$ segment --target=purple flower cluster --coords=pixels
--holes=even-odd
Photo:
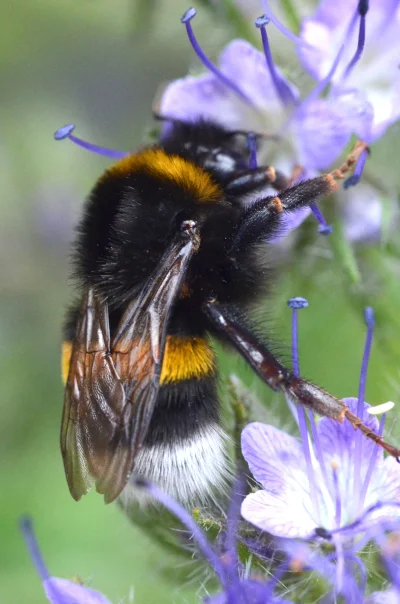
[[[287,30],[276,18],[264,1],[266,13],[254,22],[261,33],[263,53],[244,40],[237,39],[230,42],[222,52],[217,67],[208,59],[196,39],[191,23],[197,11],[189,9],[182,18],[194,50],[209,72],[203,75],[186,77],[173,82],[167,87],[161,101],[161,113],[166,116],[187,121],[210,119],[232,129],[244,129],[276,135],[268,138],[268,156],[282,170],[295,175],[300,164],[301,178],[328,168],[344,150],[353,133],[372,144],[400,117],[400,76],[398,71],[400,11],[399,0],[380,0],[369,5],[368,0],[341,0],[334,4],[329,0],[322,0],[313,17],[304,19],[299,38]],[[370,185],[364,184],[355,190],[338,194],[345,203],[346,234],[352,240],[376,238],[379,234],[382,215],[379,193]],[[295,44],[301,67],[317,81],[312,91],[302,98],[298,89],[275,64],[266,29],[270,21]],[[345,184],[345,189],[359,182],[367,157],[365,153],[359,161],[354,174]],[[330,232],[322,218],[320,231],[326,234]],[[297,227],[298,219],[290,226]],[[300,220],[307,215],[302,211]]]
[[[350,583],[345,576],[349,561],[358,565],[365,576],[364,564],[357,555],[369,540],[375,540],[384,552],[382,540],[386,529],[390,526],[400,528],[400,466],[392,457],[384,459],[383,452],[376,444],[357,434],[349,423],[340,424],[329,418],[321,418],[317,424],[310,413],[310,432],[306,427],[306,417],[303,409],[298,409],[295,416],[299,424],[302,442],[273,426],[257,422],[249,424],[242,432],[242,453],[254,477],[263,488],[248,495],[241,506],[242,517],[266,533],[290,540],[297,538],[316,544],[328,543],[334,547],[333,559],[336,563],[337,577],[335,587],[343,596]],[[364,402],[367,371],[374,326],[374,315],[371,307],[365,310],[367,334],[360,379],[359,397],[343,399],[353,413],[357,414],[370,429],[382,435],[385,419],[384,413],[379,423],[374,413],[375,409]],[[293,372],[299,373],[297,342],[297,311],[308,304],[304,298],[294,298],[288,302],[293,311]],[[399,584],[393,561],[386,565],[392,569],[393,584]],[[365,589],[355,586],[356,591],[359,595]],[[393,404],[389,403],[383,407],[390,408]]]

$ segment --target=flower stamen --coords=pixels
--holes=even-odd
[[[129,155],[130,153],[126,151],[122,151],[114,150],[93,144],[83,140],[79,138],[72,134],[72,133],[75,128],[74,124],[68,124],[58,129],[54,134],[54,140],[63,140],[67,138],[79,146],[91,152],[115,159],[121,159]]]
[[[364,48],[365,44],[366,22],[366,15],[368,11],[369,7],[369,0],[359,0],[358,8],[358,12],[360,17],[360,21],[358,39],[356,52],[346,68],[345,73],[344,71],[343,79],[347,78],[350,73],[356,64],[360,59],[362,55]]]
[[[28,517],[23,517],[20,521],[20,529],[33,562],[35,566],[42,581],[48,580],[50,576],[43,559],[39,547],[33,528],[32,520]]]
[[[311,456],[311,451],[309,435],[307,429],[306,415],[304,409],[301,405],[296,405],[297,408],[298,422],[305,460],[308,480],[309,482],[311,499],[315,512],[319,518],[320,514],[317,492],[318,493]],[[292,367],[295,377],[300,375],[298,351],[298,321],[297,313],[299,309],[308,307],[308,301],[304,298],[300,297],[290,298],[287,304],[292,310]]]
[[[361,418],[363,417],[363,412],[365,397],[366,383],[369,361],[371,350],[373,334],[375,323],[374,310],[370,307],[366,307],[364,311],[364,320],[367,327],[367,331],[363,355],[359,384],[357,411],[357,416]],[[354,483],[354,490],[355,498],[358,498],[360,493],[360,482],[361,478],[360,473],[358,470],[361,466],[363,442],[363,437],[361,432],[355,435],[355,442],[354,465],[355,470],[354,474],[355,478]]]
[[[181,22],[185,25],[188,37],[193,49],[200,60],[206,68],[210,71],[225,85],[232,90],[246,103],[252,106],[253,104],[251,100],[235,83],[218,69],[206,55],[200,46],[195,36],[191,23],[192,19],[196,16],[197,12],[194,8],[189,8],[181,18]]]
[[[318,206],[318,205],[314,202],[310,204],[310,208],[312,211],[319,224],[318,230],[320,234],[326,236],[330,235],[333,231],[333,226],[328,224]]]
[[[322,93],[327,86],[331,81],[333,77],[336,72],[342,57],[345,48],[346,42],[350,37],[352,33],[359,15],[357,8],[350,22],[346,32],[344,41],[340,47],[331,67],[326,76],[320,80],[320,81],[311,92],[307,98],[301,103],[300,110],[302,110],[305,105],[310,103],[317,99]]]
[[[250,152],[249,157],[249,164],[248,164],[250,169],[255,169],[258,167],[257,152],[257,147],[256,136],[254,133],[250,132],[247,137],[247,148]]]
[[[255,24],[258,29],[260,29],[263,47],[267,65],[271,78],[277,94],[284,106],[296,103],[296,99],[292,91],[289,86],[281,76],[280,76],[275,67],[271,51],[266,27],[270,21],[269,17],[262,15],[256,19]]]
[[[364,481],[359,498],[359,506],[362,506],[364,502],[368,488],[376,462],[377,454],[378,456],[379,447],[377,446],[373,448],[371,457],[368,466]],[[379,436],[383,436],[383,431],[386,418],[386,413],[383,413],[380,420],[378,431]]]

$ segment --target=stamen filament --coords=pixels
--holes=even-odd
[[[256,138],[255,134],[251,132],[251,133],[248,134],[247,139],[247,147],[250,153],[249,158],[249,164],[248,164],[250,169],[255,169],[258,167],[257,152],[257,147]]]
[[[79,146],[94,153],[102,155],[108,157],[116,159],[120,159],[125,157],[129,155],[130,153],[126,151],[121,151],[109,149],[104,147],[95,145],[79,138],[72,134],[75,127],[73,124],[69,124],[58,129],[54,134],[54,140],[62,140],[67,138]]]
[[[306,417],[303,406],[297,404],[298,422],[306,465],[306,468],[310,489],[311,500],[318,519],[320,518],[320,513],[318,501],[318,493],[312,463],[310,447],[309,436],[307,429]],[[295,376],[300,376],[298,349],[298,326],[297,315],[298,309],[308,307],[308,302],[305,298],[297,297],[289,300],[288,303],[289,308],[292,308],[292,368]]]
[[[330,69],[325,77],[320,80],[320,81],[302,103],[299,109],[300,111],[307,104],[317,99],[321,95],[325,88],[331,81],[337,69],[343,54],[345,46],[345,41],[350,37],[356,23],[358,15],[358,7],[350,22],[345,35],[345,40],[342,44],[334,61]]]
[[[270,48],[266,27],[270,20],[266,15],[264,15],[256,19],[255,24],[258,29],[260,29],[263,47],[267,65],[274,86],[278,96],[284,105],[293,104],[297,101],[291,89],[284,79],[280,76],[275,67]]]
[[[378,455],[379,447],[377,446],[373,448],[373,449],[369,463],[364,481],[359,498],[359,504],[360,508],[364,503],[366,495],[371,478],[373,471],[375,467],[377,455]],[[381,437],[383,435],[383,431],[386,418],[386,412],[381,417],[379,425],[378,433]]]
[[[328,224],[318,206],[314,201],[310,206],[309,206],[318,222],[319,222],[319,227],[318,229],[319,233],[326,236],[331,234],[333,232],[333,228],[332,226]]]
[[[266,15],[275,26],[283,35],[289,39],[298,46],[301,46],[313,48],[313,46],[301,38],[297,36],[289,29],[284,25],[279,20],[273,13],[269,7],[267,0],[262,1],[264,11]]]
[[[365,44],[366,22],[366,13],[368,12],[369,4],[369,0],[360,0],[358,7],[358,10],[360,17],[359,33],[356,52],[346,68],[345,73],[344,71],[343,79],[346,79],[356,64],[360,59],[364,49]]]
[[[366,307],[364,311],[364,320],[367,326],[367,331],[360,375],[358,396],[357,411],[357,416],[363,418],[367,374],[369,361],[371,350],[373,334],[375,323],[374,312],[371,307]],[[361,478],[360,473],[363,444],[363,436],[360,432],[355,435],[354,468],[354,489],[355,501],[359,501],[360,485]]]
[[[47,569],[40,551],[39,547],[33,528],[32,520],[28,517],[23,517],[20,521],[20,528],[27,547],[32,560],[35,566],[42,581],[44,581],[50,578],[50,575]]]
[[[354,172],[344,183],[344,189],[348,189],[349,187],[357,185],[362,175],[366,162],[368,155],[368,149],[365,149],[361,154],[357,162]]]
[[[367,377],[368,367],[372,344],[373,335],[375,324],[375,320],[373,308],[369,307],[366,307],[364,313],[364,320],[367,326],[367,331],[365,345],[362,362],[359,385],[358,397],[357,416],[362,417],[365,398],[366,383]]]
[[[181,19],[181,21],[185,26],[189,40],[196,54],[205,67],[210,71],[229,88],[235,92],[244,102],[250,105],[254,105],[249,98],[236,84],[236,83],[222,73],[209,59],[201,48],[196,38],[191,25],[191,20],[196,16],[197,12],[194,8],[189,8],[184,14]]]

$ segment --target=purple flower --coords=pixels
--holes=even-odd
[[[192,536],[203,556],[213,568],[220,582],[222,590],[218,594],[205,597],[204,602],[208,604],[291,604],[291,601],[279,596],[279,589],[282,577],[288,571],[315,571],[332,584],[335,572],[335,564],[311,549],[307,544],[278,540],[276,544],[277,549],[286,555],[285,560],[278,565],[267,581],[252,576],[249,564],[243,564],[239,559],[236,549],[236,542],[240,504],[243,498],[241,484],[239,480],[234,487],[231,501],[227,516],[227,529],[223,541],[223,547],[217,548],[210,543],[191,515],[169,495],[163,492],[154,484],[141,480],[137,480],[137,486],[146,489],[148,495],[154,498],[179,519]],[[345,573],[344,594],[354,593],[354,589],[358,590],[354,580],[349,573]],[[260,575],[260,567],[257,574]]]
[[[268,161],[280,169],[289,164],[289,175],[296,163],[302,165],[306,174],[312,174],[319,170],[326,170],[342,153],[353,133],[371,142],[377,139],[400,114],[400,81],[397,67],[400,42],[397,33],[399,14],[396,0],[385,0],[375,4],[369,13],[367,0],[340,1],[333,10],[331,0],[323,0],[314,17],[303,21],[301,39],[295,36],[280,24],[264,3],[267,14],[255,21],[262,35],[263,53],[244,40],[232,40],[222,52],[217,66],[211,63],[200,47],[193,33],[191,22],[196,13],[192,8],[182,18],[195,51],[210,73],[183,78],[171,83],[165,90],[161,103],[161,113],[169,117],[189,121],[201,118],[211,119],[230,129],[245,129],[279,135],[274,139],[268,139],[265,146]],[[267,25],[271,21],[296,44],[302,65],[316,78],[317,84],[310,94],[301,100],[298,90],[274,63],[267,33]],[[372,201],[373,209],[369,211],[370,199],[368,195],[363,197],[367,217],[358,218],[357,228],[344,229],[350,238],[375,238],[380,231],[381,215]],[[356,184],[361,176],[366,158],[365,153],[358,163],[355,175],[348,180],[347,186]],[[303,217],[287,224],[285,231],[296,227]],[[349,211],[343,218],[353,221],[354,212]],[[348,194],[347,206],[352,206],[352,196]],[[322,222],[321,232],[329,233]],[[260,161],[267,159],[260,154]],[[374,200],[380,197],[376,191]]]
[[[47,599],[53,604],[112,604],[104,595],[97,591],[75,582],[61,578],[51,577],[48,572],[42,557],[34,534],[31,520],[28,518],[23,518],[20,524],[22,533],[32,559],[35,565],[43,584]]]
[[[342,104],[347,115],[354,115],[353,130],[361,137],[369,141],[375,140],[383,134],[388,127],[400,117],[400,80],[398,67],[400,48],[400,38],[398,34],[400,26],[400,6],[398,0],[381,0],[374,2],[360,1],[339,0],[334,6],[330,0],[322,0],[314,16],[303,20],[300,37],[306,44],[298,45],[298,53],[303,66],[319,81],[327,74],[344,43],[343,53],[338,67],[332,75],[329,98]],[[354,20],[354,13],[358,6],[358,15]]]
[[[302,409],[299,416],[302,442],[290,435],[272,426],[259,423],[249,424],[242,433],[242,451],[253,475],[263,488],[247,496],[242,505],[241,511],[244,518],[257,527],[279,537],[309,539],[318,536],[332,538],[336,545],[352,543],[355,537],[375,525],[379,525],[386,519],[400,517],[400,467],[392,457],[384,459],[382,450],[371,441],[364,438],[348,423],[341,424],[327,418],[321,418],[316,426],[313,417],[310,418],[312,434],[307,433]],[[368,413],[371,408],[364,401],[366,377],[374,323],[372,309],[366,309],[365,315],[368,328],[360,381],[359,398],[344,399],[350,410],[359,416],[370,429],[382,435],[384,416],[379,424],[375,416]],[[297,343],[297,332],[294,336],[294,372],[298,374]],[[296,318],[293,330],[298,330]]]

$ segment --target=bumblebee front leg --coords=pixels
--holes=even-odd
[[[281,216],[286,212],[294,211],[310,204],[338,189],[338,181],[343,180],[355,165],[362,153],[368,150],[368,145],[362,141],[358,141],[352,151],[341,166],[331,172],[318,177],[306,180],[285,189],[276,196],[271,196],[258,200],[243,212],[231,250],[233,256],[238,255],[253,244],[257,244],[261,240],[267,240],[269,235],[275,233],[279,228]]]
[[[345,418],[356,428],[395,458],[399,458],[400,450],[385,442],[382,437],[371,430],[356,416],[350,412],[347,406],[343,402],[321,388],[295,375],[283,366],[261,342],[243,326],[239,322],[228,309],[223,307],[215,300],[209,300],[204,307],[204,311],[216,329],[228,339],[266,384],[275,391],[283,391],[288,398],[318,414],[342,422]]]

